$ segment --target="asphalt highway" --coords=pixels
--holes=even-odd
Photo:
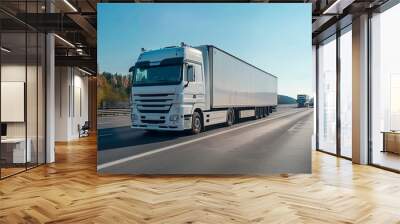
[[[98,136],[98,173],[139,174],[248,174],[261,175],[277,173],[311,173],[311,137],[313,129],[313,110],[306,108],[280,107],[278,111],[263,119],[245,121],[230,127],[225,127],[221,125],[209,128],[206,132],[197,135],[175,132],[149,133],[145,131],[132,129],[127,126],[99,129]]]

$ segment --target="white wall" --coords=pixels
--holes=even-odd
[[[55,70],[55,141],[68,141],[69,126],[68,122],[69,114],[69,90],[70,80],[69,69],[66,67],[56,67]]]
[[[32,107],[36,110],[37,104],[36,106],[37,101],[36,96],[36,80],[31,80],[31,74],[36,74],[36,66],[25,66],[25,64],[3,64],[1,67],[1,81],[6,82],[10,81],[13,82],[17,81],[18,82],[22,82],[26,83],[25,76],[28,71],[29,86],[34,86],[34,88],[27,88],[27,106],[31,108],[27,108],[27,116],[28,122],[34,122],[34,124],[30,123],[28,125],[28,132],[32,128],[36,131],[36,121],[37,117],[36,113],[32,113]],[[8,129],[7,133],[9,137],[25,137],[25,130],[26,122],[8,122]],[[9,108],[2,108],[2,110],[6,110]],[[29,132],[28,135],[29,138]]]
[[[83,125],[88,119],[88,78],[81,72],[78,69],[70,67],[56,67],[55,100],[55,141],[68,141],[79,138],[78,125]]]
[[[16,81],[25,82],[25,73],[26,75],[25,68],[26,70],[25,64],[3,64],[1,67],[1,81]],[[9,122],[11,123],[7,123],[7,137],[25,137],[25,122]],[[1,108],[1,110],[7,110],[7,108]]]
[[[72,108],[71,130],[71,134],[73,138],[79,138],[78,125],[82,126],[88,119],[88,80],[87,76],[82,76],[82,73],[80,72],[78,70],[74,70],[75,73],[74,78],[73,87],[74,85],[74,93],[73,91],[74,96],[72,96],[74,100],[74,108]],[[79,72],[77,76],[76,72],[78,71]]]

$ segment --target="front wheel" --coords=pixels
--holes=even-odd
[[[202,128],[203,124],[202,126],[201,116],[198,112],[194,112],[192,116],[192,126],[191,133],[193,134],[197,134],[201,132]]]

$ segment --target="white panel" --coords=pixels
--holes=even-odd
[[[206,112],[204,113],[205,119],[205,126],[216,124],[223,123],[227,121],[227,111],[225,110],[221,111]]]
[[[245,118],[255,116],[255,110],[241,110],[239,115],[241,119],[242,118]]]
[[[259,106],[277,105],[277,78],[250,65],[234,57],[214,48],[213,51],[213,72],[212,76],[213,83],[212,87],[213,89],[213,108],[222,107]]]
[[[1,122],[24,122],[24,82],[1,82]]]

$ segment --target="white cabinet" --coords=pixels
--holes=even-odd
[[[25,143],[25,138],[8,138],[6,139],[2,139],[1,142],[2,146],[7,147],[11,152],[12,150],[12,163],[20,163],[31,162],[32,153],[31,152],[32,141],[28,138],[26,142]],[[25,151],[25,146],[27,142],[27,146]]]

